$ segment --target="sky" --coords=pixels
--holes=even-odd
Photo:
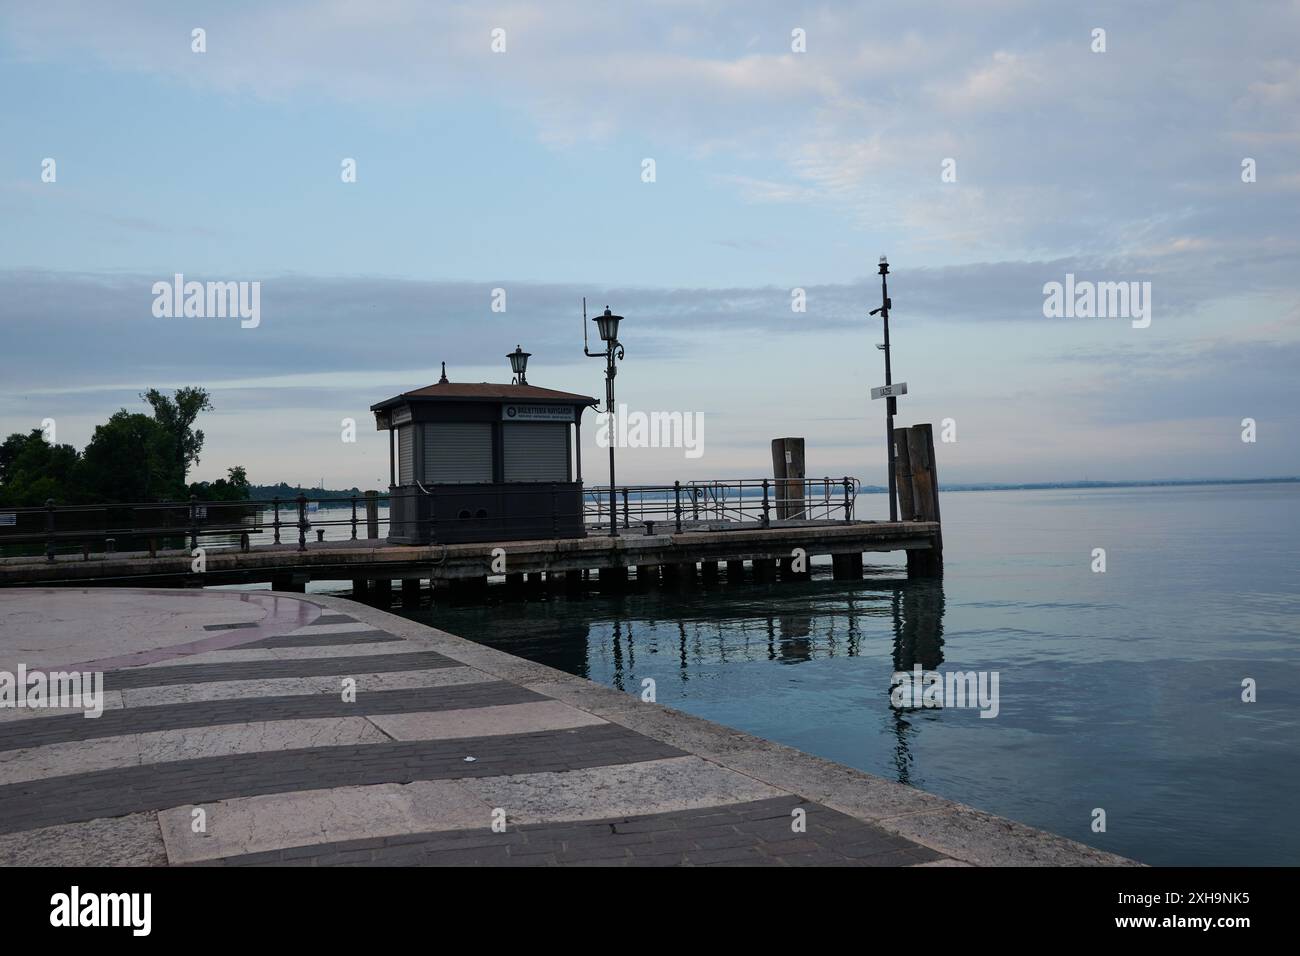
[[[213,394],[197,480],[243,464],[253,482],[385,488],[388,436],[375,430],[369,405],[436,380],[443,362],[452,381],[509,381],[506,353],[523,345],[530,384],[603,396],[603,364],[581,354],[581,302],[624,315],[618,401],[634,411],[700,415],[703,453],[677,448],[620,449],[620,483],[767,476],[773,437],[804,436],[808,472],[885,482],[884,403],[868,396],[883,380],[877,259],[889,256],[894,380],[908,382],[897,424],[935,423],[940,482],[1011,482],[1300,475],[1300,4],[1171,2],[854,4],[779,2],[497,3],[355,2],[5,2],[0,10],[0,435],[55,422],[57,440],[81,447],[116,408],[145,411],[141,391],[200,384]],[[153,284],[186,281],[260,282],[260,321],[155,315]],[[1045,285],[1067,278],[1149,288],[1150,319],[1045,315]],[[583,428],[588,483],[603,481],[593,427]],[[343,441],[346,418],[358,422],[356,442]]]

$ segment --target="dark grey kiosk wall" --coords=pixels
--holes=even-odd
[[[530,386],[445,381],[403,394],[372,406],[378,429],[390,432],[390,542],[408,544],[453,543],[583,537],[580,429],[583,409],[597,404],[593,397]]]

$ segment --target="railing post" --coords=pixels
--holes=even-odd
[[[628,495],[629,495],[628,489],[626,487],[622,489],[624,520],[624,528],[627,529],[630,527],[630,521]]]
[[[846,475],[843,480],[844,486],[844,502],[845,516],[844,520],[846,524],[851,523],[852,517],[852,505],[850,497],[850,478]]]
[[[558,538],[558,484],[552,483],[550,487],[551,495],[552,537]]]
[[[279,545],[281,541],[280,531],[281,525],[279,514],[280,499],[277,495],[273,500],[274,516],[273,524],[274,532],[274,544]]]
[[[770,526],[769,484],[768,480],[764,479],[762,483],[763,496],[762,505],[762,525],[765,529]]]
[[[46,510],[46,548],[45,552],[47,561],[53,562],[55,558],[54,539],[55,506],[53,498],[51,498],[46,500],[45,504]]]
[[[190,546],[191,550],[197,548],[198,527],[197,524],[198,519],[197,500],[197,495],[190,495]]]
[[[306,551],[306,534],[309,527],[306,516],[306,496],[300,493],[297,497],[299,536],[298,551]]]
[[[437,543],[438,538],[437,531],[438,513],[436,503],[436,495],[432,490],[427,495],[429,502],[429,516],[430,530],[429,543]],[[413,490],[412,495],[416,494]]]
[[[681,497],[681,484],[679,480],[674,482],[675,496],[675,527],[677,533],[681,533],[682,529],[681,514],[682,516]]]
[[[699,490],[697,486],[692,485],[691,488],[693,520],[699,521]]]
[[[357,514],[357,495],[351,495],[351,540],[357,540],[357,527],[358,523]]]

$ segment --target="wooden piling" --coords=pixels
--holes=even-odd
[[[804,518],[805,439],[795,437],[772,439],[771,445],[776,502],[777,519]]]
[[[365,492],[365,505],[367,525],[367,538],[373,540],[379,538],[378,500],[376,491],[371,490]],[[391,514],[391,501],[390,503],[390,516]]]
[[[940,523],[937,470],[935,462],[932,428],[930,424],[912,425],[908,430],[907,439],[914,509],[918,518],[923,521]],[[932,537],[932,548],[925,550],[911,550],[907,551],[909,576],[932,577],[942,576],[942,533],[936,532]]]
[[[893,437],[895,448],[895,469],[899,516],[902,521],[917,520],[917,516],[913,492],[912,475],[910,461],[909,428],[894,428]]]

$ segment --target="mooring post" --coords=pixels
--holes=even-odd
[[[308,524],[306,516],[306,496],[300,493],[297,497],[298,517],[299,539],[298,552],[306,551],[306,535],[308,528]]]
[[[367,526],[367,539],[372,540],[379,538],[378,491],[368,490],[365,494],[365,502]],[[390,500],[390,517],[392,509],[392,504]]]
[[[51,498],[45,501],[46,513],[46,558],[48,562],[53,562],[55,558],[54,539],[54,517],[55,507],[54,500]]]
[[[911,426],[908,430],[908,452],[912,483],[913,504],[920,521],[940,523],[937,471],[935,464],[932,428],[929,423]],[[937,577],[942,575],[942,536],[940,530],[932,536],[931,548],[923,551],[911,550],[907,551],[909,576]]]
[[[907,426],[894,429],[893,438],[896,451],[895,458],[895,469],[900,521],[916,520],[917,513],[914,500],[910,453]]]

